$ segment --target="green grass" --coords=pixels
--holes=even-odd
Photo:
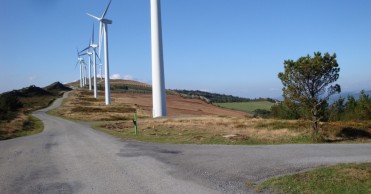
[[[269,111],[271,107],[274,103],[266,101],[252,101],[250,102],[245,102],[227,103],[215,103],[215,105],[225,108],[235,110],[237,110],[250,113],[258,109],[268,110]]]
[[[42,132],[44,128],[42,121],[35,117],[29,114],[28,119],[26,122],[24,122],[22,129],[19,129],[11,133],[3,133],[5,132],[0,133],[0,140],[3,140],[15,138],[23,136],[27,136],[37,134]]]
[[[363,163],[361,164],[344,164],[328,167],[322,167],[312,171],[300,173],[292,175],[271,178],[257,186],[249,184],[245,184],[250,187],[255,187],[257,192],[268,190],[273,191],[273,193],[283,193],[288,194],[305,193],[309,194],[313,193],[334,194],[362,194],[371,193],[371,163]]]

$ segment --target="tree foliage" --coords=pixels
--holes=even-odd
[[[361,91],[361,94],[357,100],[352,96],[348,96],[346,100],[342,98],[340,98],[332,104],[329,108],[329,120],[332,121],[339,121],[360,120],[371,120],[371,97],[368,95],[363,91]]]
[[[341,91],[340,84],[330,85],[338,80],[340,69],[336,59],[336,54],[330,55],[328,52],[323,55],[319,52],[315,52],[313,57],[309,55],[300,58],[296,61],[290,60],[284,60],[284,72],[279,73],[278,76],[283,84],[283,92],[284,100],[288,107],[298,107],[302,110],[306,110],[310,114],[312,121],[313,135],[318,137],[319,123],[324,114],[324,108],[330,96]]]

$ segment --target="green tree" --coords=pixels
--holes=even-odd
[[[356,113],[358,117],[357,118],[357,119],[362,120],[367,120],[371,119],[371,98],[366,94],[364,90],[363,91],[362,89],[361,94],[357,102]]]
[[[352,96],[348,96],[347,99],[347,101],[345,105],[345,114],[344,119],[347,120],[352,120],[356,118],[357,118],[356,111],[357,106],[357,102],[355,98]]]
[[[333,103],[329,108],[329,120],[332,121],[339,121],[343,119],[343,117],[345,110],[345,102],[344,98],[341,97]]]
[[[336,59],[336,54],[330,55],[328,52],[323,55],[319,52],[315,52],[313,58],[309,55],[300,58],[296,61],[290,60],[284,60],[284,72],[279,73],[278,76],[283,84],[283,96],[288,105],[288,106],[295,105],[302,107],[310,112],[312,123],[312,136],[315,140],[319,137],[320,121],[325,111],[323,110],[330,96],[341,91],[341,88],[339,84],[331,85],[338,80],[340,69]]]

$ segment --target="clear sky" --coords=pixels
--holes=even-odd
[[[287,59],[296,59],[316,51],[337,53],[341,69],[339,83],[344,91],[358,91],[362,89],[371,89],[371,0],[365,0],[202,0],[162,0],[162,17],[166,89],[185,89],[202,90],[248,97],[280,97],[282,85],[277,75],[283,68],[283,61]],[[97,35],[99,23],[87,16],[86,11],[100,17],[109,0],[0,0],[0,65],[2,74],[0,78],[0,92],[21,88],[30,85],[45,86],[55,81],[70,82],[79,79],[79,70],[74,68],[77,61],[76,46],[80,49],[88,45],[94,22]],[[106,18],[113,19],[113,24],[108,26],[111,75],[151,83],[150,16],[150,0],[113,0]]]

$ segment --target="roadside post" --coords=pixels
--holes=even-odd
[[[134,132],[136,136],[138,133],[137,127],[137,123],[136,110],[134,113],[133,125],[134,123]]]

